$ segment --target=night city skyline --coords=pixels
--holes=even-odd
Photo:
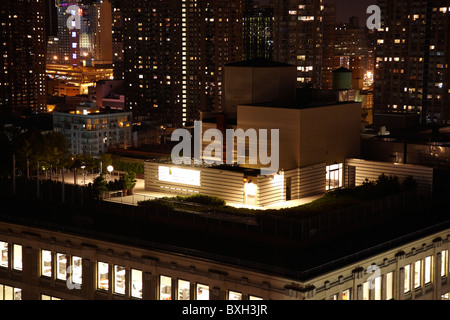
[[[0,199],[4,205],[0,211],[0,300],[72,300],[149,301],[143,307],[173,320],[189,316],[230,319],[239,315],[280,319],[295,314],[312,300],[450,300],[450,5],[447,0],[96,0],[6,0],[0,8],[0,67]]]

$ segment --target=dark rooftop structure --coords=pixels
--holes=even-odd
[[[247,60],[229,63],[224,66],[235,67],[243,67],[262,68],[285,67],[294,67],[296,66],[292,65],[272,60],[261,58],[256,58],[248,60]]]

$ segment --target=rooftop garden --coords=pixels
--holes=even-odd
[[[264,213],[289,215],[293,217],[327,212],[351,206],[407,191],[411,191],[416,189],[417,185],[416,181],[411,177],[406,178],[402,183],[397,176],[389,176],[381,174],[376,181],[370,181],[366,180],[362,185],[354,187],[334,189],[324,194],[324,196],[316,200],[306,204],[291,208],[260,210],[227,206],[225,200],[216,197],[198,194],[190,196],[184,196],[168,197],[138,202],[138,205],[144,207],[163,207],[169,210],[177,209],[201,212],[217,212],[244,215],[252,215]]]

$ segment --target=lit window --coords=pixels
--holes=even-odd
[[[381,276],[379,277],[378,277],[373,281],[375,282],[374,287],[374,300],[381,300],[381,280],[382,280]]]
[[[411,266],[410,265],[406,265],[404,269],[404,293],[405,293],[409,292],[411,288],[410,287],[410,281],[411,277],[410,270]]]
[[[349,300],[351,299],[350,290],[351,289],[348,289],[342,292],[342,300]]]
[[[179,279],[178,282],[178,300],[190,300],[190,282],[188,281],[183,280]]]
[[[393,276],[393,272],[391,272],[386,275],[386,300],[390,300],[393,299],[393,281],[394,277]]]
[[[337,188],[342,187],[343,183],[343,164],[334,164],[336,165],[327,166],[326,169],[326,190],[329,190]]]
[[[124,267],[116,265],[114,267],[114,292],[120,294],[125,294],[125,267]]]
[[[78,284],[82,284],[82,259],[81,257],[73,256],[72,259],[72,274],[71,278],[73,283]]]
[[[41,294],[41,300],[62,300],[59,298],[43,294]]]
[[[73,53],[72,57],[73,59],[77,59],[77,54],[75,53]]]
[[[10,301],[15,300],[21,300],[22,289],[18,288],[16,288],[5,285],[0,284],[0,301],[2,300],[6,300]]]
[[[171,292],[172,284],[172,279],[169,277],[160,275],[160,300],[172,300]]]
[[[415,262],[414,269],[414,288],[419,288],[421,285],[421,260],[419,260]]]
[[[363,300],[370,300],[370,294],[369,283],[367,282],[366,281],[363,285]]]
[[[52,256],[51,251],[45,250],[41,250],[41,275],[47,277],[51,277],[52,273]]]
[[[102,262],[98,262],[98,271],[97,269],[98,276],[97,278],[98,282],[98,286],[97,284],[98,289],[104,290],[108,290],[109,288],[109,264],[107,263]]]
[[[447,263],[448,256],[448,252],[447,250],[443,250],[442,252],[441,250],[441,277],[443,277],[447,275],[447,268],[448,264]]]
[[[56,256],[56,261],[57,265],[56,267],[57,273],[56,277],[60,280],[66,280],[67,276],[67,257],[65,254],[57,253]]]
[[[13,269],[18,270],[22,270],[22,246],[20,245],[14,244],[13,247]]]
[[[229,291],[228,300],[242,300],[242,294],[238,292],[233,291]]]
[[[209,300],[209,286],[201,284],[197,284],[197,300]]]
[[[0,241],[0,267],[8,267],[8,244],[9,243]]]
[[[250,295],[249,298],[249,300],[264,300],[262,298]]]
[[[427,284],[431,282],[431,271],[432,273],[431,264],[431,256],[429,256],[425,258],[424,271],[424,283]]]
[[[141,270],[131,269],[131,286],[132,284],[131,291],[131,296],[137,298],[142,298],[142,272]]]

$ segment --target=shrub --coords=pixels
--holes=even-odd
[[[115,170],[129,173],[132,172],[136,174],[144,174],[144,164],[139,162],[126,161],[118,159],[112,159],[112,164]]]
[[[123,190],[123,181],[115,179],[116,180],[107,182],[107,190],[110,191],[116,191]]]
[[[405,191],[409,191],[413,190],[417,188],[417,183],[412,176],[408,176],[402,183],[402,189]]]
[[[377,191],[378,195],[382,196],[389,195],[397,193],[401,191],[401,187],[398,176],[386,176],[383,172],[378,178],[376,182]]]
[[[174,205],[169,200],[168,202],[168,198],[159,198],[155,199],[141,201],[138,201],[137,205],[141,207],[143,207],[148,208],[161,213],[165,213],[172,212],[174,209]]]
[[[101,175],[100,175],[94,179],[93,183],[93,187],[96,194],[98,195],[106,191],[108,191],[108,185],[102,173]]]
[[[183,201],[196,203],[206,205],[215,206],[219,207],[220,206],[225,206],[226,204],[225,200],[222,199],[214,196],[211,196],[199,194],[194,194],[194,195],[183,197],[180,196],[176,197],[179,200]]]

